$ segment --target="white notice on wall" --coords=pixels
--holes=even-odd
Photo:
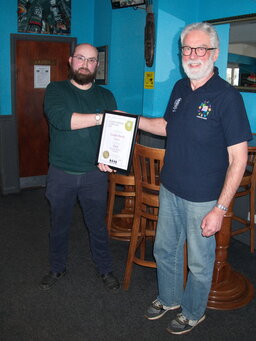
[[[46,88],[47,86],[50,82],[50,65],[34,65],[34,88]]]

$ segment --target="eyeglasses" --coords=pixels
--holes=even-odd
[[[193,50],[194,50],[197,56],[202,57],[206,55],[207,51],[211,50],[215,50],[217,48],[213,48],[199,47],[193,48],[189,46],[182,46],[181,49],[182,55],[185,56],[189,56],[191,55]]]
[[[86,61],[90,64],[94,64],[98,61],[97,58],[93,57],[91,57],[87,58],[82,55],[75,55],[77,56],[73,56],[73,58],[76,58],[78,62],[79,63],[81,64],[85,62]]]

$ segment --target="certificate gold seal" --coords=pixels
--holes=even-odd
[[[129,120],[125,123],[125,128],[127,131],[131,131],[133,127],[133,122]]]
[[[109,158],[109,152],[108,151],[104,151],[103,153],[103,157],[106,159]]]

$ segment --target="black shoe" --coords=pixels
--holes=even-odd
[[[101,276],[104,286],[108,291],[117,292],[119,290],[120,286],[118,279],[115,277],[114,276],[112,272],[108,272],[110,273],[102,274]]]
[[[59,273],[55,273],[50,271],[48,274],[43,277],[39,285],[39,289],[42,290],[48,290],[53,286],[57,283],[56,282],[66,274],[66,270],[62,271],[64,272]]]

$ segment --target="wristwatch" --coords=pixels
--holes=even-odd
[[[97,113],[95,117],[96,123],[96,125],[100,125],[101,123],[101,118],[102,118],[100,113]]]
[[[216,207],[224,211],[228,211],[228,208],[222,205],[223,204],[216,203],[215,207]]]

